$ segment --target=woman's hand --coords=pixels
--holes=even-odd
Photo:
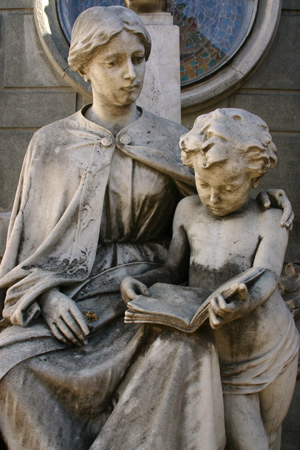
[[[150,296],[150,293],[146,285],[132,277],[126,277],[122,282],[120,287],[121,293],[123,300],[126,304],[130,301],[134,300],[138,295],[141,295]]]
[[[55,288],[54,289],[42,295],[40,302],[39,301],[42,311],[42,315],[55,338],[68,345],[73,344],[78,345],[87,344],[87,340],[86,337],[90,332],[86,322],[83,316],[77,307],[75,302]]]
[[[250,310],[250,303],[248,291],[246,284],[237,284],[230,287],[231,293],[230,297],[225,300],[226,297],[225,292],[217,296],[212,298],[210,305],[209,319],[211,328],[216,329],[221,327],[225,323],[233,321],[246,315]]]
[[[280,225],[288,229],[292,230],[293,225],[294,215],[291,204],[284,191],[279,189],[270,189],[262,192],[258,194],[257,199],[262,206],[267,209],[271,206],[282,209],[283,211],[280,221]]]

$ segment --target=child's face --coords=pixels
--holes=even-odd
[[[195,178],[197,190],[202,203],[214,214],[218,216],[224,216],[238,210],[247,202],[250,190],[252,186],[252,180],[243,161],[237,154],[227,160],[214,165],[207,169],[203,168],[201,159],[198,154],[194,156],[194,162]]]

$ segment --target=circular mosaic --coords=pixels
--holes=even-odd
[[[180,27],[181,82],[183,86],[196,82],[210,75],[226,63],[239,49],[248,35],[254,22],[257,6],[257,0],[167,0],[167,11],[171,12],[174,18],[174,23]],[[57,4],[60,22],[66,38],[70,42],[72,27],[78,15],[84,10],[90,7],[99,6],[124,5],[124,0],[58,0]]]

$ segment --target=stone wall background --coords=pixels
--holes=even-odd
[[[7,220],[5,213],[11,209],[24,154],[34,132],[42,126],[71,114],[88,102],[64,82],[63,78],[55,72],[40,43],[35,27],[33,13],[33,0],[0,0],[0,236]],[[299,118],[300,102],[300,0],[283,0],[281,19],[277,35],[267,56],[252,77],[236,92],[205,110],[195,110],[191,113],[182,111],[182,123],[190,128],[198,114],[220,107],[234,107],[243,108],[262,117],[268,124],[278,151],[278,165],[266,175],[260,187],[281,188],[285,190],[293,205],[296,217],[287,255],[287,261],[300,262],[300,176],[298,175],[300,166],[300,122]],[[0,238],[0,247],[3,247],[3,232]]]

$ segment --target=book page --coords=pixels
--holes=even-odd
[[[128,303],[129,310],[146,314],[152,314],[179,318],[189,326],[195,314],[211,292],[205,289],[199,288],[171,285],[172,284],[156,283],[150,289],[151,297],[140,295],[133,301]]]

